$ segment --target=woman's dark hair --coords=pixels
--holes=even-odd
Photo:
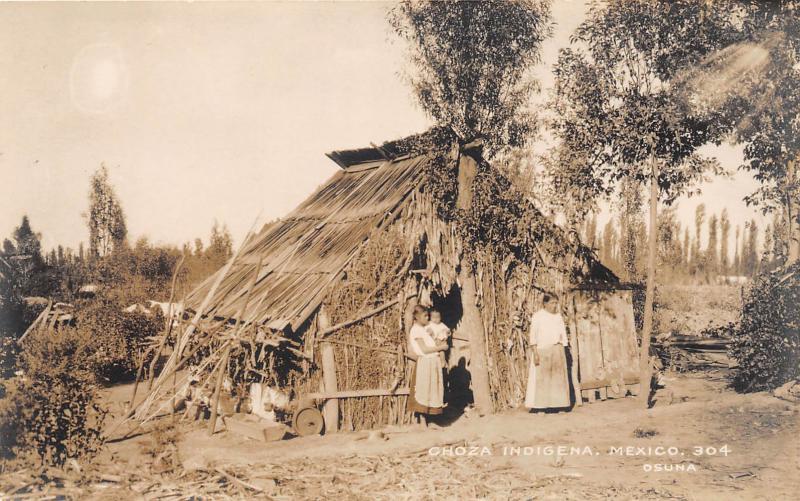
[[[421,313],[427,313],[429,312],[428,308],[420,304],[417,304],[414,308],[413,313],[414,317]]]
[[[547,304],[550,302],[558,299],[558,297],[556,294],[546,293],[543,296],[543,304]]]

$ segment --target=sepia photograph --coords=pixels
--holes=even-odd
[[[800,491],[800,0],[278,0],[272,1],[0,2],[0,491],[0,500],[771,500],[794,500]]]

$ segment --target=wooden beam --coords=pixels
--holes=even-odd
[[[372,142],[370,142],[370,145],[387,161],[393,161],[394,159],[386,150]]]
[[[354,390],[347,390],[332,392],[327,391],[304,394],[303,397],[306,398],[322,400],[334,399],[372,397],[381,396],[403,396],[409,394],[410,389],[406,387],[393,390],[389,389],[376,389]]]
[[[223,381],[227,372],[230,353],[231,349],[230,343],[226,348],[221,360],[216,382],[212,403],[211,415],[209,423],[208,434],[210,436],[214,434],[218,415],[219,405]]]
[[[334,352],[333,344],[323,342],[320,351],[321,355],[324,390],[325,394],[335,394],[338,390]],[[324,403],[323,414],[325,425],[325,433],[335,433],[338,429],[338,421],[339,417],[338,400],[335,398],[330,398]]]
[[[370,317],[382,312],[399,303],[399,298],[390,301],[380,306],[368,311],[362,315],[353,319],[325,328],[320,331],[320,337],[324,337],[332,333],[360,322]],[[417,295],[415,294],[407,296],[407,298],[415,297]]]
[[[16,340],[17,344],[21,345],[22,343],[30,333],[39,327],[39,324],[45,321],[51,309],[53,303],[51,298],[46,307],[26,330],[21,337]]]
[[[614,382],[611,378],[604,378],[602,379],[598,379],[581,382],[581,390],[594,390],[612,386]],[[625,385],[635,384],[640,382],[639,376],[628,373],[623,378]]]

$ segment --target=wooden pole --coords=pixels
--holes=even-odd
[[[652,153],[651,158],[649,229],[648,269],[644,313],[640,358],[640,392],[639,396],[648,407],[649,401],[651,374],[651,369],[649,357],[649,353],[654,313],[653,309],[655,289],[656,260],[657,246],[657,210],[659,194],[658,189],[658,170],[656,158]]]
[[[148,375],[148,390],[152,390],[155,368],[157,362],[161,355],[164,346],[172,331],[173,318],[174,312],[172,311],[175,294],[175,289],[178,275],[182,267],[185,260],[185,254],[183,254],[177,264],[173,274],[169,299],[169,307],[167,317],[165,321],[165,334],[160,341],[149,366]]]
[[[175,348],[177,355],[176,361],[179,359],[187,343],[197,327],[197,325],[205,313],[214,295],[236,260],[243,250],[249,243],[258,218],[253,223],[244,240],[220,271],[218,271],[213,283],[207,293],[203,301],[197,310],[191,323],[182,336],[176,342]]]
[[[170,369],[171,372],[164,378],[159,378],[156,384],[154,391],[158,391],[163,384],[168,376],[182,369],[185,364],[205,345],[201,344],[197,344],[184,359],[177,364],[174,368]],[[143,401],[133,406],[117,423],[113,425],[105,432],[106,436],[110,436],[123,424],[133,417],[136,412],[145,404],[146,400]],[[227,340],[220,348],[221,349],[225,348],[231,341]],[[134,430],[143,424],[143,421],[139,421]],[[124,438],[130,435],[133,430],[131,430],[122,437]],[[200,369],[204,368],[206,364],[201,364]]]
[[[218,414],[219,404],[222,386],[227,371],[231,347],[230,343],[224,352],[217,377],[214,394],[212,400],[211,418],[210,419],[208,431],[209,436],[213,435],[215,431]]]
[[[326,342],[322,342],[320,349],[325,394],[332,394],[337,393],[338,389],[334,351],[333,344]],[[326,433],[334,433],[338,431],[339,410],[338,403],[338,399],[332,398],[325,401],[323,412]]]
[[[326,393],[330,394],[338,391],[338,385],[337,381],[334,348],[332,344],[327,342],[322,342],[320,346],[320,353],[322,369],[322,390]],[[338,399],[329,399],[324,403],[323,410],[323,416],[325,424],[325,433],[335,433],[338,429],[339,412],[338,403]],[[320,332],[324,332],[330,329],[330,319],[324,305],[319,310],[317,317],[317,326]]]
[[[28,335],[32,332],[39,328],[40,324],[45,322],[47,317],[51,309],[53,304],[52,299],[49,299],[46,307],[26,330],[21,337],[16,340],[17,344],[21,345]]]
[[[145,361],[148,355],[152,350],[153,348],[151,347],[143,352],[141,361],[138,365],[138,367],[134,385],[132,391],[131,399],[129,404],[126,410],[127,413],[132,409],[134,404],[140,382],[142,377],[144,366]]]
[[[325,328],[320,331],[320,337],[324,337],[334,332],[358,323],[368,318],[384,311],[399,303],[400,299],[398,298],[385,303],[378,307],[374,308],[355,318],[335,325],[330,327]],[[412,294],[406,298],[416,297],[416,294]]]

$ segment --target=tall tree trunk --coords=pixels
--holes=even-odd
[[[467,260],[462,258],[460,266],[459,278],[461,285],[462,318],[457,328],[458,332],[466,334],[469,340],[470,352],[469,369],[474,402],[480,414],[492,413],[493,409],[489,383],[489,376],[486,349],[486,335],[480,310],[477,305],[477,289],[475,277]],[[462,209],[469,209],[472,203],[472,183],[477,172],[477,163],[471,156],[461,153],[459,157],[457,206]]]
[[[797,262],[800,258],[800,204],[798,200],[799,191],[796,187],[797,181],[797,160],[791,160],[787,166],[787,179],[788,191],[786,199],[787,221],[788,250],[787,261],[787,266],[791,265]]]
[[[655,156],[652,156],[651,162],[650,202],[649,221],[649,242],[647,266],[647,279],[640,358],[640,398],[644,401],[645,405],[649,405],[649,399],[651,375],[651,369],[649,355],[654,313],[653,309],[655,288],[657,241],[657,223],[658,189],[658,169]]]
[[[469,367],[474,404],[480,414],[488,414],[493,412],[493,407],[490,390],[487,356],[485,348],[486,344],[485,332],[481,313],[477,305],[477,288],[474,274],[463,264],[459,276],[461,284],[462,317],[457,328],[457,332],[466,334],[469,341],[470,358]]]

